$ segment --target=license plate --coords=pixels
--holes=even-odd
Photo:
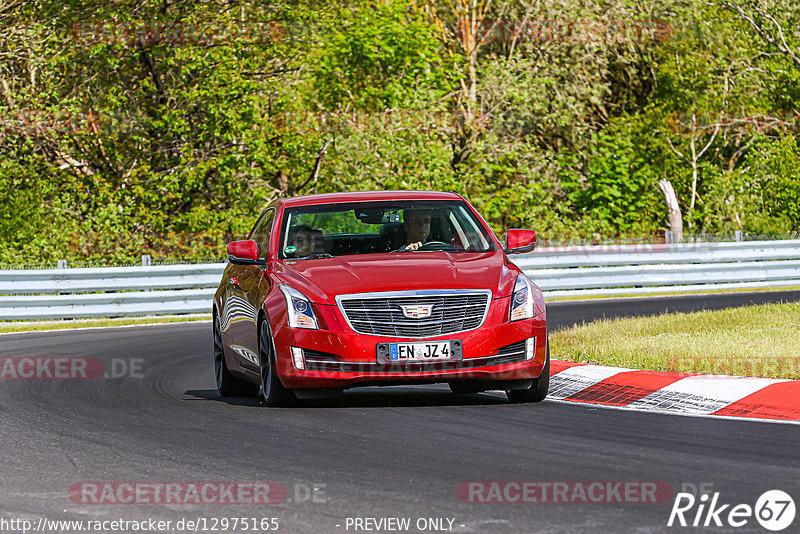
[[[461,360],[461,344],[459,340],[446,340],[444,341],[394,343],[386,343],[378,344],[377,350],[379,363],[402,363],[411,362],[415,363],[426,362]]]

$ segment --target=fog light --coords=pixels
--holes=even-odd
[[[291,347],[292,356],[295,367],[299,370],[304,370],[304,356],[303,349],[298,347]]]
[[[535,352],[535,344],[536,336],[526,339],[525,346],[525,357],[527,361],[533,359]]]

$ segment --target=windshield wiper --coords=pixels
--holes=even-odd
[[[295,258],[290,258],[288,259],[295,260],[319,259],[329,258],[333,258],[336,257],[328,253],[316,253],[318,254],[314,254],[307,256]]]
[[[451,248],[449,249],[426,249],[422,250],[418,249],[402,249],[390,251],[393,253],[422,252],[436,252],[459,253],[463,253],[467,251],[460,249]]]

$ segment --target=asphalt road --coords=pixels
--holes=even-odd
[[[410,518],[411,531],[514,533],[541,532],[636,532],[695,531],[690,528],[667,528],[675,492],[701,486],[718,496],[719,504],[754,504],[761,493],[775,488],[788,492],[800,506],[800,425],[649,414],[548,401],[535,405],[510,405],[500,393],[453,396],[445,386],[355,389],[339,400],[307,402],[300,408],[270,409],[251,399],[220,399],[214,385],[209,322],[170,325],[0,336],[0,357],[81,357],[102,359],[104,372],[126,375],[83,380],[0,380],[0,444],[4,453],[0,473],[0,532],[14,532],[3,519],[161,520],[241,518],[277,518],[280,532],[397,532],[368,522],[356,529],[355,518]],[[267,505],[195,504],[83,504],[70,500],[69,487],[86,482],[276,482],[287,489],[287,499]],[[651,481],[670,485],[668,499],[658,503],[623,502],[601,503],[471,502],[456,490],[471,481],[585,482]],[[607,302],[550,305],[551,323],[561,326],[619,308],[619,303]],[[713,532],[765,532],[752,517],[745,526],[698,529]],[[637,304],[632,310],[699,305],[670,298],[655,305]],[[417,529],[419,519],[442,518],[445,529]],[[484,489],[473,494],[473,501],[491,495]],[[798,532],[799,518],[784,532]],[[693,522],[697,506],[685,515]],[[520,493],[508,492],[513,501]]]

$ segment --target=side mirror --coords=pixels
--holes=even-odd
[[[506,235],[505,251],[510,254],[523,253],[532,251],[535,247],[537,242],[535,230],[523,229],[509,229]]]
[[[265,259],[258,259],[258,250],[256,242],[253,240],[243,240],[228,243],[227,247],[228,257],[228,261],[235,264],[250,265],[265,265]]]

